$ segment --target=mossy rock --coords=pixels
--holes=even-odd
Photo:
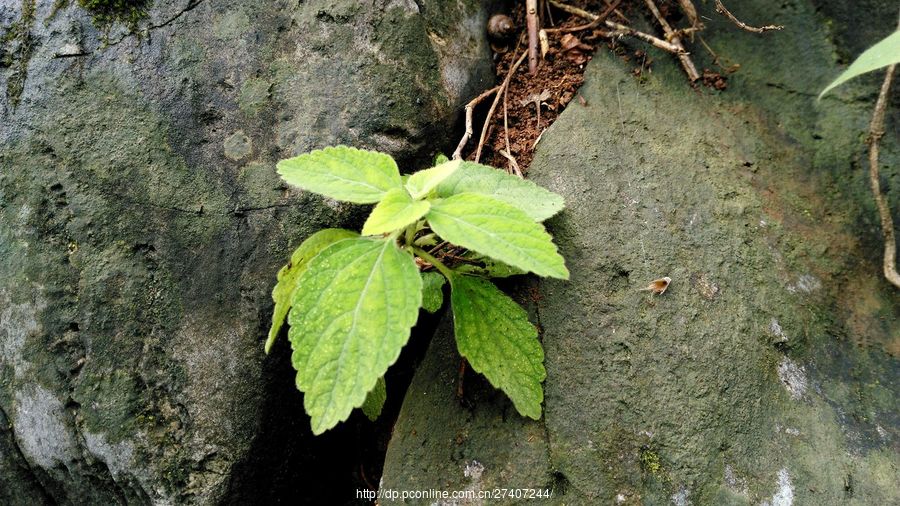
[[[388,151],[410,171],[456,140],[433,141],[454,126],[462,102],[492,78],[488,48],[481,29],[487,16],[479,2],[398,2],[362,9],[354,2],[80,2],[54,9],[53,2],[37,2],[34,17],[19,25],[31,42],[27,57],[0,69],[0,89],[18,85],[17,100],[0,99],[0,352],[0,504],[163,504],[275,501],[304,491],[328,498],[330,484],[349,488],[357,479],[333,446],[350,448],[362,437],[354,423],[313,441],[293,380],[288,347],[283,339],[269,358],[262,352],[272,307],[270,295],[277,271],[300,241],[322,227],[359,225],[362,210],[288,188],[273,170],[277,160],[337,142]],[[0,20],[19,21],[21,9],[0,6]],[[137,34],[120,23],[143,13]],[[118,20],[110,27],[98,27],[96,16]]]
[[[700,5],[709,26],[703,37],[724,61],[741,63],[724,93],[690,87],[673,57],[654,53],[652,73],[636,80],[625,61],[601,49],[588,65],[581,93],[585,103],[573,102],[541,138],[528,177],[565,196],[567,209],[547,223],[571,271],[571,281],[539,281],[534,321],[540,324],[546,359],[544,430],[547,455],[503,461],[488,442],[527,446],[533,431],[517,418],[498,428],[481,424],[515,412],[508,401],[453,397],[458,359],[452,352],[424,358],[427,366],[413,382],[388,452],[382,486],[393,489],[463,489],[472,484],[459,471],[461,459],[494,462],[480,474],[480,482],[532,487],[554,486],[554,504],[892,504],[900,501],[897,482],[899,422],[896,412],[900,302],[896,290],[880,277],[881,242],[876,214],[867,185],[863,142],[877,84],[863,79],[818,103],[815,95],[836,74],[835,41],[825,22],[837,2],[757,2],[741,4],[742,19],[786,25],[785,31],[756,35],[741,31],[715,13],[713,4]],[[900,209],[897,135],[886,135],[881,159],[892,209]],[[896,6],[882,1],[877,9],[832,23],[879,24],[884,35],[894,29]],[[656,297],[639,290],[663,275],[674,280],[664,295]],[[516,478],[538,471],[544,474],[520,485]],[[695,50],[697,65],[712,67],[707,57]],[[887,127],[895,133],[898,116],[895,108]],[[628,48],[646,48],[625,40]]]

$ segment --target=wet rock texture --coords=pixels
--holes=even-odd
[[[538,282],[534,321],[540,325],[546,354],[545,417],[538,423],[518,419],[508,400],[483,394],[484,383],[465,383],[474,392],[461,403],[453,396],[458,360],[446,338],[435,341],[409,391],[389,448],[383,481],[385,487],[456,489],[505,487],[553,488],[555,502],[563,504],[890,504],[900,501],[897,485],[900,443],[897,413],[900,298],[880,274],[881,243],[877,215],[868,189],[863,139],[880,77],[870,76],[817,103],[816,94],[838,71],[836,60],[852,55],[895,28],[896,4],[871,1],[871,11],[850,13],[837,2],[758,2],[741,3],[741,18],[787,25],[786,31],[759,36],[736,30],[704,4],[709,29],[703,37],[727,63],[741,63],[724,93],[690,89],[675,61],[658,53],[652,74],[638,81],[619,57],[600,52],[589,65],[581,93],[586,104],[573,103],[541,138],[529,177],[565,196],[568,209],[548,223],[572,271],[571,282]],[[893,209],[900,209],[897,135],[886,138],[881,162]],[[653,296],[638,290],[662,275],[674,280],[665,295]],[[859,41],[863,34],[835,26],[876,26],[882,35]],[[474,462],[483,464],[476,481],[464,471]],[[887,128],[896,133],[899,116],[895,107]],[[512,290],[525,295],[533,289],[527,283]],[[707,57],[695,52],[696,60],[712,67]]]
[[[98,18],[72,2],[22,0],[0,3],[0,313],[0,504],[157,504],[259,501],[301,488],[321,472],[292,383],[285,347],[266,360],[260,346],[269,322],[271,286],[291,247],[320,227],[355,223],[360,215],[351,208],[285,188],[274,171],[276,160],[335,142],[388,151],[410,166],[429,158],[443,146],[432,139],[453,125],[462,99],[487,86],[491,77],[487,45],[482,36],[486,15],[480,2],[378,1],[366,5],[349,1],[156,1],[132,30],[127,23]]]

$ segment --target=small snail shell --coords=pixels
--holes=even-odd
[[[512,35],[515,29],[514,21],[508,16],[504,14],[495,14],[488,20],[487,29],[488,34],[492,39],[499,40],[506,39]]]

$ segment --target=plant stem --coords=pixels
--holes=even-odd
[[[432,232],[422,236],[414,241],[411,245],[418,246],[427,245],[429,240],[434,240],[436,234]]]
[[[885,278],[900,289],[900,275],[896,268],[896,241],[893,223],[889,207],[885,197],[881,192],[879,177],[879,141],[884,134],[884,120],[886,107],[889,100],[891,84],[896,65],[890,65],[887,69],[870,125],[868,142],[869,146],[869,160],[870,168],[869,175],[871,188],[881,219],[881,226],[885,244],[884,248],[883,271]]]
[[[533,76],[537,74],[538,58],[538,40],[539,20],[537,10],[537,0],[526,0],[526,17],[528,36],[529,73]]]
[[[453,272],[441,262],[436,258],[420,248],[413,247],[413,252],[421,258],[429,263],[440,271],[448,280],[452,278]]]
[[[405,244],[411,246],[413,245],[416,231],[417,227],[417,223],[410,224],[405,230]]]

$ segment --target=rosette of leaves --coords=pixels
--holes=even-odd
[[[314,434],[320,434],[348,418],[354,408],[361,408],[370,419],[378,416],[385,399],[384,373],[397,359],[422,308],[433,313],[443,305],[443,287],[448,282],[458,352],[495,387],[505,391],[521,415],[539,419],[543,400],[544,356],[537,331],[528,318],[525,310],[487,279],[525,273],[564,279],[570,276],[563,259],[541,222],[563,209],[563,198],[533,183],[487,166],[440,157],[436,166],[402,177],[394,160],[386,154],[337,145],[278,162],[278,173],[290,185],[334,199],[359,204],[375,204],[360,233],[341,229],[324,229],[307,238],[293,253],[289,263],[280,270],[273,294],[275,309],[266,348],[268,353],[287,315],[297,388],[305,394],[304,403]],[[450,246],[456,254],[444,255]]]

